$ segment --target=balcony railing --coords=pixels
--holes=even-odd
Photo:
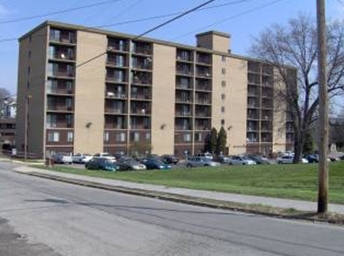
[[[147,94],[136,94],[132,93],[131,96],[132,99],[144,100],[148,100],[151,99],[151,95]]]
[[[73,107],[60,104],[48,104],[47,109],[49,111],[72,111],[74,110]]]

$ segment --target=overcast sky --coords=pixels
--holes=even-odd
[[[33,0],[29,1],[23,0],[0,0],[0,68],[1,72],[0,81],[0,87],[5,87],[14,95],[17,85],[18,43],[16,39],[47,19],[51,20],[86,26],[96,27],[111,24],[115,25],[103,27],[104,29],[138,35],[159,24],[173,17],[172,14],[185,11],[207,1],[205,0],[116,0],[111,1],[101,0]],[[217,0],[206,6],[212,7],[192,13],[147,35],[154,38],[191,45],[195,45],[195,34],[211,30],[215,30],[231,34],[232,39],[231,48],[234,54],[246,55],[252,41],[252,37],[256,36],[267,27],[275,23],[284,24],[291,18],[303,13],[309,14],[315,17],[316,11],[316,0]],[[344,13],[344,0],[326,0],[327,19],[332,20],[342,18]],[[172,15],[153,19],[136,22],[129,22],[168,14]]]

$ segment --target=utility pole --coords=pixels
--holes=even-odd
[[[317,23],[318,45],[318,62],[319,96],[319,115],[320,113],[319,124],[320,137],[319,146],[319,154],[318,177],[318,213],[326,213],[328,208],[328,174],[329,166],[327,161],[328,151],[328,136],[329,132],[328,103],[327,83],[326,64],[326,48],[325,5],[325,0],[317,0]]]

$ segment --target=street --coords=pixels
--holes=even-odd
[[[68,184],[21,174],[9,170],[16,165],[9,163],[0,163],[0,188],[1,192],[0,203],[0,255],[23,255],[22,251],[24,247],[26,255],[72,256],[139,255],[201,255],[270,256],[274,255],[293,256],[321,255],[332,256],[344,255],[344,246],[343,242],[344,228],[337,226],[298,221],[284,220],[256,215],[199,207],[135,196]]]

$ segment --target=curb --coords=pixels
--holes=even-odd
[[[320,216],[313,212],[297,211],[299,210],[273,207],[261,205],[257,205],[218,200],[187,196],[177,194],[132,188],[126,188],[128,187],[107,185],[97,182],[93,182],[72,178],[67,178],[53,175],[34,172],[27,173],[21,172],[20,173],[28,175],[62,182],[86,187],[95,188],[111,191],[133,195],[159,199],[167,201],[175,202],[198,206],[220,209],[259,215],[283,219],[303,220],[315,223],[327,223],[339,225],[344,225],[344,217],[342,214],[339,221],[331,218],[328,216]]]

